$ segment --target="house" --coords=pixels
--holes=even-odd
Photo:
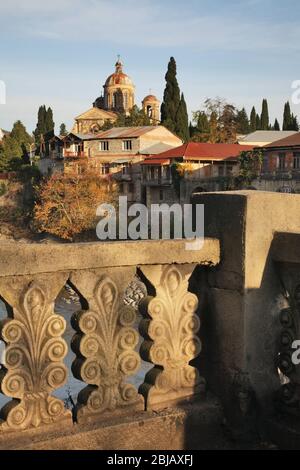
[[[178,147],[146,158],[142,164],[142,184],[145,197],[144,201],[148,206],[153,203],[181,201],[181,203],[188,202],[194,192],[207,191],[216,191],[226,189],[230,183],[231,178],[238,174],[238,157],[242,151],[248,151],[254,148],[251,146],[245,146],[237,144],[217,144],[189,142]]]
[[[262,190],[295,193],[293,192],[300,193],[300,132],[298,132],[265,146],[261,150],[263,154],[263,162],[261,174],[259,178],[253,182],[254,188]]]
[[[256,131],[249,134],[238,139],[238,143],[242,145],[251,145],[257,147],[263,147],[269,144],[282,139],[290,136],[296,133],[296,131],[281,131],[259,130],[261,131]]]
[[[160,126],[116,127],[94,134],[83,134],[69,133],[63,140],[63,154],[65,171],[71,168],[80,171],[80,167],[84,164],[88,163],[96,168],[100,175],[107,178],[114,178],[119,184],[121,194],[126,194],[130,202],[142,200],[141,189],[141,162],[147,157],[178,146],[182,144],[181,139],[164,127]]]

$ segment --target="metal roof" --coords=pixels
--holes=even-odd
[[[270,143],[287,137],[292,135],[296,133],[296,131],[269,131],[264,130],[260,131],[256,131],[245,136],[241,139],[238,141],[242,143],[245,142],[261,142]]]
[[[102,131],[97,134],[96,133],[97,138],[102,139],[125,138],[135,138],[152,131],[154,130],[156,126],[139,126],[137,127],[115,127],[105,131]]]

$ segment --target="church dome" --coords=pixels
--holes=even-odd
[[[105,83],[105,87],[121,85],[129,86],[134,87],[134,85],[131,79],[128,75],[123,72],[123,66],[122,62],[118,59],[115,65],[116,69],[115,72],[108,77]]]
[[[160,102],[156,96],[151,94],[149,95],[147,95],[143,100],[143,102]]]

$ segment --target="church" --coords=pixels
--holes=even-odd
[[[115,65],[115,72],[108,76],[103,87],[103,91],[99,97],[93,102],[93,107],[75,118],[75,123],[71,132],[78,134],[97,134],[105,123],[109,122],[114,123],[120,113],[124,113],[128,115],[135,104],[135,86],[132,80],[123,70],[123,65],[119,56]],[[145,97],[142,102],[142,108],[149,117],[153,125],[160,124],[160,101],[154,95],[150,94]]]

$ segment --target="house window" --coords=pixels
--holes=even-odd
[[[130,193],[134,193],[134,184],[133,183],[129,183],[128,188],[128,192]]]
[[[109,142],[107,141],[100,141],[99,148],[100,151],[108,151],[109,149]]]
[[[278,166],[279,170],[283,170],[285,169],[285,165],[286,155],[285,153],[279,153],[278,164]]]
[[[295,152],[293,156],[293,168],[298,170],[299,168],[300,170],[300,152]]]
[[[122,149],[123,151],[127,151],[132,150],[132,141],[130,140],[124,140],[122,143]]]
[[[164,191],[163,190],[159,190],[159,199],[160,201],[164,200]]]
[[[109,174],[110,170],[110,166],[109,163],[106,163],[102,164],[102,165],[100,170],[102,175],[104,175]]]

